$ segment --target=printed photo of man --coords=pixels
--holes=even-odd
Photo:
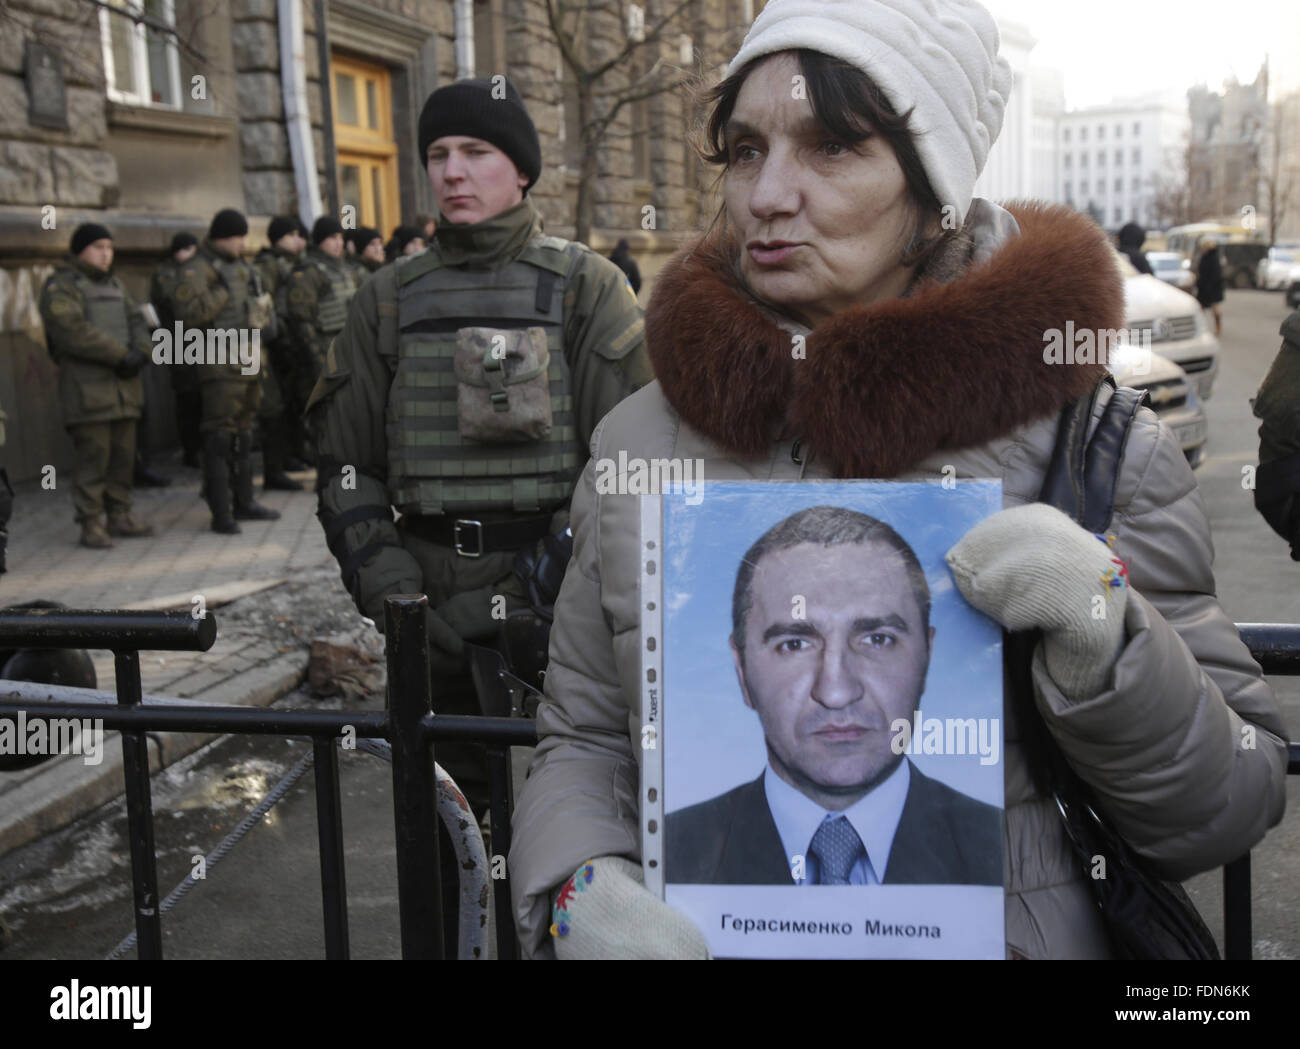
[[[933,647],[930,590],[916,553],[892,527],[876,518],[844,507],[816,506],[786,517],[761,536],[742,558],[733,588],[731,650],[743,703],[757,714],[766,741],[767,765],[758,779],[666,816],[665,873],[669,883],[788,885],[945,884],[1002,885],[1002,812],[924,774],[894,746],[896,720],[911,721],[922,696]]]

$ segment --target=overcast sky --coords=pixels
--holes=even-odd
[[[1065,72],[1066,104],[1072,109],[1111,101],[1116,96],[1175,88],[1180,94],[1199,81],[1217,90],[1232,73],[1242,82],[1251,82],[1269,51],[1275,89],[1279,80],[1300,88],[1300,0],[982,0],[996,15],[1026,24],[1039,41],[1032,55],[1033,63],[1058,67]]]

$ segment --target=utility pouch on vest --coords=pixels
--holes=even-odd
[[[549,354],[545,330],[540,327],[509,330],[481,327],[458,329],[454,369],[457,385],[457,413],[460,436],[488,444],[543,440],[551,433],[553,422],[548,370]]]
[[[250,329],[258,329],[262,331],[262,337],[265,342],[274,341],[278,336],[278,326],[273,297],[270,293],[263,293],[256,296],[250,296],[248,305],[249,325]]]

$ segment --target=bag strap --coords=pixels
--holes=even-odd
[[[1081,398],[1063,410],[1055,444],[1045,475],[1039,499],[1069,515],[1083,527],[1094,533],[1104,532],[1110,524],[1128,436],[1138,409],[1150,400],[1146,391],[1118,386],[1110,375],[1099,380],[1091,395]],[[1106,386],[1113,391],[1097,425],[1089,438],[1089,428],[1098,398]]]
[[[1138,409],[1148,400],[1147,392],[1117,385],[1109,374],[1098,381],[1092,393],[1063,408],[1053,451],[1050,457],[1039,499],[1067,514],[1090,532],[1104,533],[1113,518],[1115,498],[1128,437]],[[1040,717],[1033,701],[1031,659],[1042,633],[1036,630],[1006,633],[1003,645],[1011,697],[1026,744],[1026,758],[1032,780],[1041,793],[1077,804],[1086,787],[1074,772]],[[1089,437],[1089,428],[1100,393],[1107,385],[1113,391],[1099,421]]]

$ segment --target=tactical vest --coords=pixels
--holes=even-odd
[[[93,328],[106,333],[127,348],[131,349],[129,318],[122,288],[115,279],[99,281],[91,279],[79,271],[74,271],[74,284],[85,302],[86,320]]]
[[[325,276],[330,285],[331,294],[319,301],[316,322],[317,329],[327,335],[333,335],[342,330],[346,320],[349,301],[356,290],[356,285],[346,267],[342,263],[327,264],[319,260],[312,260],[312,264]]]
[[[226,303],[217,316],[209,324],[210,329],[245,331],[249,325],[248,308],[249,286],[252,274],[250,265],[242,260],[227,260],[214,252],[206,256],[208,261],[218,273],[229,293]],[[227,363],[223,365],[205,365],[203,373],[205,380],[217,378],[246,381],[257,381],[258,375],[244,375],[237,360],[232,362],[230,356],[238,352],[237,338],[227,342]]]
[[[563,303],[567,276],[580,248],[554,237],[544,236],[530,240],[516,260],[497,270],[470,270],[443,266],[436,251],[409,256],[398,261],[397,363],[387,411],[389,493],[392,503],[405,513],[434,514],[492,511],[537,512],[555,510],[568,499],[587,453],[578,440],[571,376],[563,344]],[[481,443],[460,435],[457,412],[457,380],[454,370],[458,330],[470,327],[505,329],[542,328],[546,334],[552,429],[545,439],[513,443]]]

